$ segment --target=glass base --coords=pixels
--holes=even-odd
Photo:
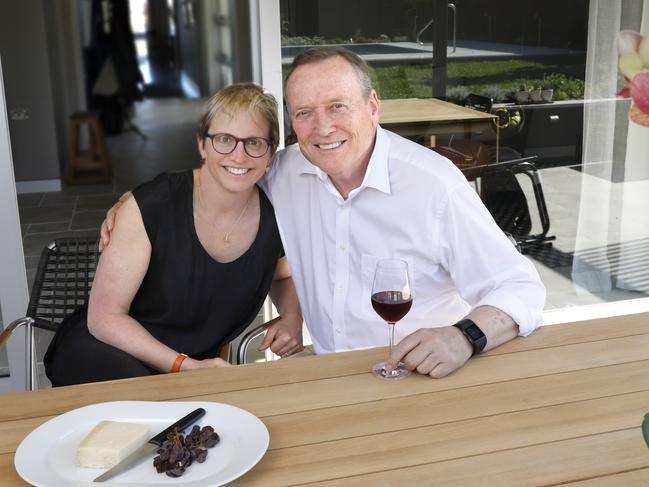
[[[378,378],[389,380],[396,380],[404,378],[410,375],[410,371],[406,369],[403,363],[399,363],[397,367],[392,372],[388,373],[385,368],[387,362],[382,362],[373,366],[372,371],[373,375]]]

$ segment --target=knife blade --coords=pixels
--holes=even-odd
[[[151,438],[140,448],[127,456],[115,465],[99,476],[92,482],[104,482],[144,459],[161,446],[163,442],[167,439],[167,435],[177,429],[181,431],[194,423],[206,413],[205,409],[201,408],[196,409]]]

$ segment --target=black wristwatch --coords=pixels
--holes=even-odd
[[[470,319],[464,319],[453,325],[462,331],[462,332],[473,348],[473,352],[472,356],[480,353],[485,347],[487,343],[487,338],[481,329]]]

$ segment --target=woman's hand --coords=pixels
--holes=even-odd
[[[276,323],[269,327],[264,338],[258,350],[263,351],[270,348],[273,353],[282,357],[303,351],[302,323],[303,324],[302,316],[298,314],[290,314],[292,315],[282,316]]]
[[[132,197],[132,192],[125,192],[119,199],[107,212],[106,216],[101,225],[100,234],[100,239],[98,245],[99,252],[103,252],[110,242],[112,232],[114,228],[117,213],[123,204]]]
[[[196,360],[188,357],[181,363],[180,371],[192,370],[209,368],[230,367],[233,366],[226,361],[220,358],[213,358],[200,360]]]
[[[282,357],[296,353],[303,350],[303,344],[302,329],[303,321],[294,284],[291,277],[290,268],[286,257],[282,257],[278,261],[269,294],[280,315],[280,319],[268,328],[265,337],[258,350],[263,351],[270,348],[273,353]]]

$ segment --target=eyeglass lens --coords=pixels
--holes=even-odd
[[[266,154],[270,145],[265,139],[256,137],[250,138],[240,139],[229,134],[216,134],[211,136],[213,148],[217,152],[224,155],[232,153],[240,140],[243,144],[244,150],[250,157],[260,157]]]

